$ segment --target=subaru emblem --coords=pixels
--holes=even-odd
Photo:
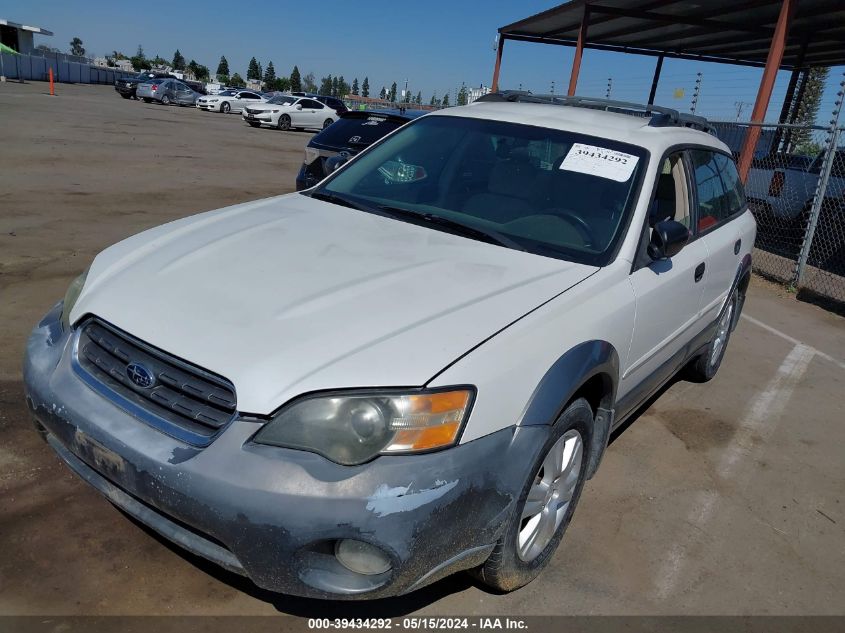
[[[133,362],[126,366],[126,373],[131,382],[138,387],[145,389],[149,389],[155,384],[156,380],[154,373],[143,365],[137,362]]]

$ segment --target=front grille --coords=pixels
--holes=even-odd
[[[80,368],[116,396],[120,404],[129,404],[128,409],[163,432],[195,445],[205,445],[236,416],[236,397],[233,385],[224,379],[157,349],[98,319],[91,319],[82,326],[78,335],[76,359]],[[152,385],[146,388],[133,381],[128,370],[130,365],[139,365],[152,376]]]
[[[263,110],[255,109],[245,108],[245,111],[250,114],[261,114],[265,112]]]

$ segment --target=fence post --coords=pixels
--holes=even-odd
[[[826,143],[825,155],[814,195],[809,222],[802,245],[794,276],[794,285],[799,288],[802,284],[811,247],[815,234],[834,160],[837,150],[840,131],[838,127],[839,119],[842,107],[843,88],[845,80],[840,82],[835,102],[835,106]]]

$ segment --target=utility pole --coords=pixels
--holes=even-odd
[[[697,77],[695,84],[694,92],[691,105],[691,113],[695,114],[697,108],[698,102],[700,96],[700,92],[702,79],[702,73],[698,71]]]
[[[736,108],[736,121],[739,121],[745,106],[749,106],[754,105],[749,102],[739,101],[735,101],[734,105]]]
[[[607,82],[606,99],[610,99],[611,94],[612,90],[612,77],[609,77]]]
[[[551,82],[551,90],[550,94],[553,95],[554,95],[555,91],[555,83],[553,79]]]

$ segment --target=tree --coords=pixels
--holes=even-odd
[[[361,95],[364,97],[369,97],[369,84],[368,77],[365,77],[365,78],[362,85],[362,90]]]
[[[150,60],[151,64],[156,67],[163,67],[168,65],[168,61],[157,54],[152,60]]]
[[[463,84],[458,93],[456,102],[458,106],[467,105],[468,101],[468,92],[465,86]]]
[[[385,98],[386,100],[387,96],[386,88],[383,86],[380,92],[379,97],[379,98],[384,100]]]
[[[447,107],[450,105],[449,100],[449,95],[448,90],[444,95],[442,99],[441,104],[443,107]]]
[[[247,74],[247,79],[261,79],[261,76],[258,63],[255,57],[252,57],[248,65]]]
[[[221,56],[219,63],[217,68],[216,75],[218,82],[225,84],[229,82],[229,76],[230,72],[228,62],[225,57],[226,56]]]
[[[78,37],[74,37],[70,43],[70,54],[75,56],[84,57],[86,52],[83,45],[83,41]]]
[[[275,70],[272,61],[269,61],[266,69],[264,73],[263,79],[269,90],[270,86],[275,86],[276,78]]]
[[[304,76],[302,80],[302,89],[309,93],[313,93],[317,92],[317,88],[315,76],[313,72],[310,72]]]
[[[141,45],[139,43],[136,54],[129,59],[133,67],[136,71],[147,70],[151,68],[151,64],[146,58],[144,51]]]
[[[351,89],[351,94],[355,95],[359,95],[359,86],[357,77],[353,79],[353,83]]]
[[[801,102],[793,106],[798,108],[794,123],[803,126],[811,126],[815,124],[829,72],[829,68],[825,67],[810,68],[805,77],[805,85]],[[812,140],[812,131],[807,128],[794,130],[790,136],[790,147],[786,150],[791,153],[814,155],[821,151],[821,147]]]
[[[390,92],[388,97],[389,101],[394,102],[396,101],[397,89],[397,85],[395,81],[394,81],[391,86]]]
[[[429,103],[429,105],[434,106],[440,105],[439,104],[439,102],[436,96],[436,93],[433,93]]]
[[[319,94],[329,96],[332,94],[332,79],[331,74],[327,76],[322,78],[319,90]]]
[[[297,66],[295,65],[291,73],[290,78],[290,87],[291,91],[297,92],[302,90],[302,84],[301,79],[300,72]]]
[[[335,97],[342,98],[350,93],[350,86],[345,80],[343,76],[338,77],[337,93]]]
[[[229,81],[229,84],[235,87],[243,87],[246,85],[244,80],[238,73],[234,73]]]
[[[209,70],[206,66],[199,64],[193,59],[187,64],[187,70],[198,80],[207,80],[209,76]]]
[[[171,66],[176,70],[182,71],[186,69],[186,64],[185,59],[178,48],[174,54]]]
[[[338,77],[334,77],[332,80],[331,87],[331,96],[337,97],[339,92],[339,81]]]
[[[51,47],[44,44],[40,44],[35,47],[35,49],[41,51],[51,53],[61,53],[61,51],[57,48]]]
[[[418,91],[416,98],[416,104],[421,105],[422,103],[422,98],[421,91]]]

